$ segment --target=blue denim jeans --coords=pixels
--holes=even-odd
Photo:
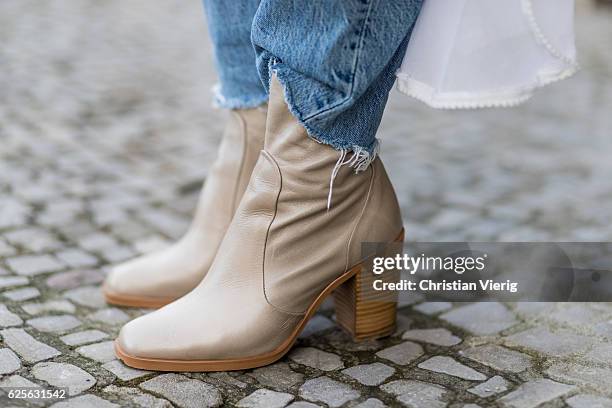
[[[293,0],[204,0],[220,81],[216,99],[220,106],[230,108],[244,108],[257,106],[267,99],[270,77],[274,72],[285,91],[285,98],[292,113],[304,126],[312,138],[340,150],[353,152],[369,160],[374,159],[378,146],[375,135],[413,26],[420,9],[422,0],[334,0],[297,2]]]

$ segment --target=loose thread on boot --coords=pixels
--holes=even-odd
[[[347,154],[347,150],[345,149],[340,150],[340,155],[333,169],[331,174],[330,181],[328,196],[327,205],[327,212],[331,207],[332,196],[333,190],[333,184],[336,177],[340,169],[344,163],[344,160]]]
[[[331,207],[333,191],[333,184],[336,177],[342,166],[346,165],[355,169],[355,173],[358,173],[367,169],[368,167],[378,155],[379,151],[379,143],[377,142],[374,149],[371,153],[365,149],[358,147],[354,147],[352,151],[352,155],[347,161],[346,158],[349,152],[347,149],[343,149],[339,150],[340,154],[338,159],[331,173],[327,204],[327,211],[329,211]]]

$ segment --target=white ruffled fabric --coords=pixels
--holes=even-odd
[[[397,74],[399,91],[422,101],[433,108],[451,109],[468,108],[505,107],[518,105],[531,97],[536,89],[570,76],[577,71],[574,26],[574,0],[426,0],[417,20],[401,67]]]

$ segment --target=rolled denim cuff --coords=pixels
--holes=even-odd
[[[239,96],[226,96],[223,91],[220,83],[218,83],[212,88],[213,96],[213,104],[215,107],[229,109],[248,109],[257,107],[266,103],[268,99],[268,95],[264,93],[259,95],[248,95],[244,94]]]

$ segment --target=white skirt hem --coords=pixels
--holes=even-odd
[[[428,85],[402,73],[397,73],[397,88],[402,93],[418,100],[433,108],[440,109],[469,109],[514,107],[523,103],[530,99],[537,90],[550,84],[571,77],[580,69],[577,63],[562,70],[555,72],[539,72],[531,83],[520,86],[483,92],[440,92]]]

